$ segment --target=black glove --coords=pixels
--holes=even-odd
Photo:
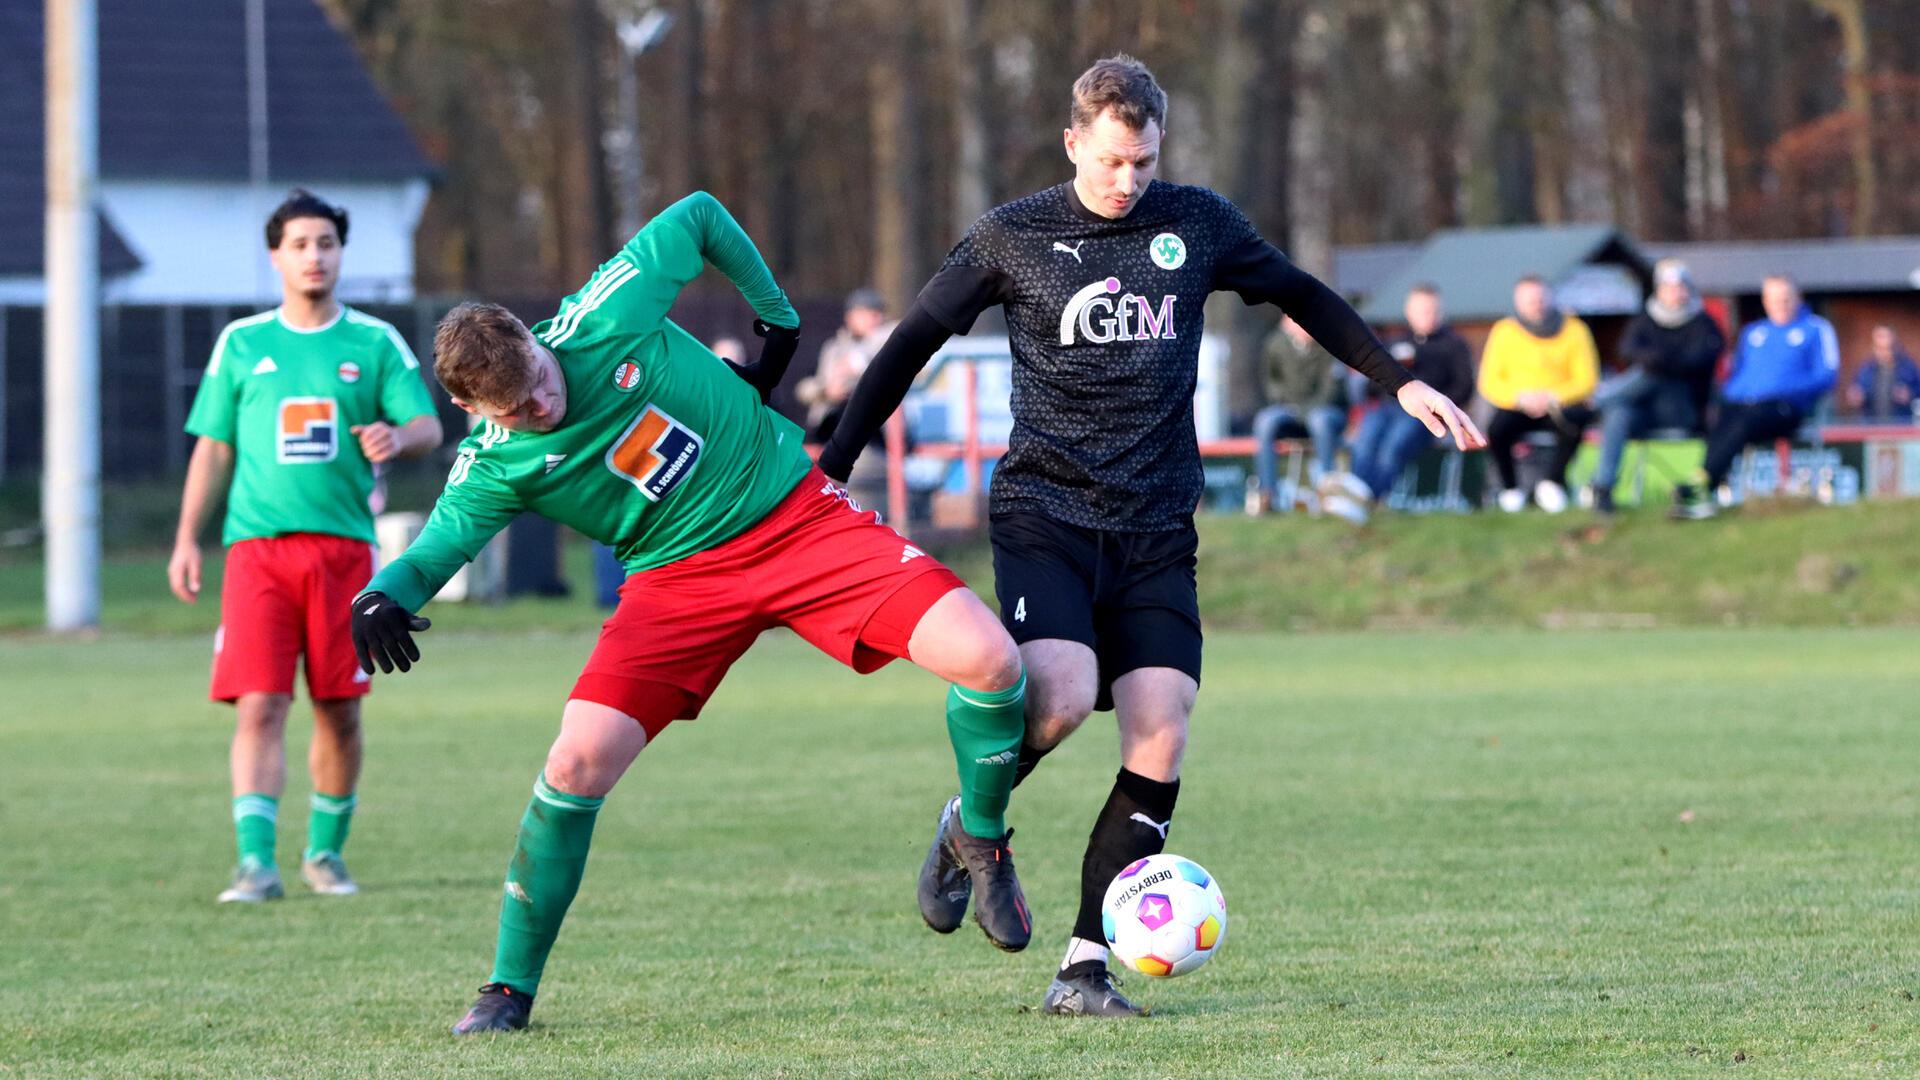
[[[351,636],[360,668],[370,675],[377,660],[381,671],[391,673],[396,667],[402,672],[410,671],[411,663],[420,659],[420,653],[412,638],[412,632],[427,630],[431,624],[427,618],[412,614],[383,592],[373,591],[358,596],[352,603]]]
[[[772,392],[784,376],[799,343],[799,329],[774,326],[756,318],[753,332],[764,340],[759,358],[751,364],[742,364],[723,357],[737,375],[757,389],[764,405],[770,402]]]

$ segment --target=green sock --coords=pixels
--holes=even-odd
[[[277,797],[252,792],[232,799],[232,811],[235,827],[238,858],[243,865],[270,867],[275,864],[275,834],[277,819]]]
[[[1005,815],[1017,770],[1020,746],[1024,733],[1024,693],[1026,681],[1024,674],[1015,686],[999,692],[980,692],[949,686],[946,713],[949,735],[956,757],[960,787],[962,828],[971,836],[999,838],[1006,832]]]
[[[504,984],[531,997],[536,994],[544,965],[582,877],[597,813],[605,798],[590,798],[556,791],[540,776],[534,787],[534,794],[523,817],[506,880],[493,971],[489,981]]]
[[[310,860],[325,854],[339,855],[343,850],[358,797],[351,793],[341,796],[332,796],[315,792],[310,798],[309,838],[303,858]]]

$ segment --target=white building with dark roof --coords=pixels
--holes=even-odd
[[[266,173],[262,183],[251,176],[252,137],[246,0],[98,0],[99,148],[103,297],[108,304],[269,304],[280,292],[264,251],[263,222],[291,186],[305,186],[348,210],[352,221],[340,292],[348,302],[400,302],[413,298],[413,238],[434,170],[365,71],[351,45],[312,0],[263,0]],[[0,1],[0,152],[0,304],[40,305],[44,206],[44,0]]]
[[[251,69],[246,0],[98,0],[100,266],[102,276],[101,435],[103,472],[112,480],[179,471],[190,443],[180,430],[214,338],[227,320],[277,305],[281,292],[264,246],[264,222],[292,186],[306,187],[350,211],[339,297],[396,323],[419,351],[434,315],[414,295],[414,235],[435,172],[391,106],[377,90],[348,40],[312,0],[262,0],[265,48]],[[0,477],[40,461],[45,183],[44,0],[0,0],[0,240]],[[256,134],[265,136],[265,176],[252,175]],[[256,130],[249,120],[263,104],[265,123]]]

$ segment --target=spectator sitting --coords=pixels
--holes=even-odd
[[[1845,390],[1845,403],[1865,420],[1876,422],[1910,422],[1917,416],[1913,405],[1920,397],[1920,367],[1901,346],[1892,327],[1882,324],[1872,329],[1872,350],[1852,383]]]
[[[1493,458],[1500,487],[1498,506],[1509,513],[1524,510],[1528,495],[1518,487],[1514,448],[1531,431],[1551,431],[1556,440],[1545,476],[1534,485],[1533,500],[1548,513],[1559,513],[1567,507],[1566,470],[1594,413],[1588,402],[1598,378],[1598,354],[1590,331],[1581,319],[1553,307],[1550,289],[1541,278],[1529,275],[1518,280],[1513,292],[1514,315],[1495,323],[1484,348],[1479,376],[1479,392],[1496,410],[1486,429],[1489,451]]]
[[[862,288],[851,293],[846,302],[842,328],[821,347],[816,374],[800,381],[796,387],[796,398],[808,407],[806,425],[809,441],[824,442],[831,437],[854,387],[870,361],[891,334],[894,324],[886,319],[884,298],[874,289]]]
[[[1409,369],[1409,374],[1440,391],[1463,408],[1474,394],[1474,375],[1469,345],[1445,322],[1441,299],[1436,286],[1422,283],[1409,290],[1403,308],[1408,334],[1389,343],[1389,352]],[[1351,444],[1351,475],[1339,479],[1345,496],[1356,500],[1357,512],[1339,515],[1363,521],[1367,502],[1377,503],[1388,495],[1401,473],[1421,452],[1437,443],[1423,423],[1389,401],[1370,410],[1361,420]]]
[[[1793,435],[1835,382],[1839,363],[1837,339],[1830,322],[1808,310],[1794,281],[1783,275],[1773,275],[1762,281],[1762,301],[1767,317],[1746,326],[1740,334],[1715,422],[1708,434],[1702,486],[1684,485],[1676,489],[1675,518],[1704,519],[1715,514],[1714,492],[1725,482],[1743,448]]]
[[[1259,514],[1272,507],[1277,475],[1276,439],[1310,437],[1315,452],[1310,478],[1314,483],[1333,470],[1347,419],[1347,394],[1343,374],[1346,367],[1332,357],[1292,317],[1286,317],[1263,343],[1264,388],[1270,403],[1255,415],[1253,427],[1256,485],[1249,494],[1247,512]]]
[[[1702,308],[1685,265],[1669,258],[1656,264],[1654,293],[1624,331],[1619,351],[1626,369],[1602,381],[1592,397],[1601,417],[1602,441],[1591,490],[1595,510],[1608,515],[1614,511],[1613,493],[1626,444],[1630,439],[1659,428],[1699,431],[1717,362],[1726,345],[1718,323]]]

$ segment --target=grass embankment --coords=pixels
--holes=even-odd
[[[1605,525],[1591,514],[1380,515],[1365,530],[1327,519],[1210,515],[1200,518],[1200,608],[1210,628],[1309,630],[1464,627],[1628,628],[1725,625],[1791,626],[1906,625],[1920,620],[1920,500],[1829,508],[1789,502],[1760,502],[1709,523],[1672,523],[1656,509],[1624,513]],[[103,623],[108,630],[146,633],[209,632],[217,621],[217,553],[209,561],[208,601],[188,609],[165,591],[165,554],[110,533],[109,557],[102,573]],[[597,622],[586,546],[576,539],[567,545],[565,561],[576,595],[564,601],[523,600],[497,607],[438,605],[431,614],[445,629],[572,629]],[[0,632],[30,630],[42,624],[41,569],[37,547],[0,552]],[[983,542],[938,552],[984,595],[992,594],[991,560]],[[150,505],[144,512],[124,511],[144,521],[162,513]]]

